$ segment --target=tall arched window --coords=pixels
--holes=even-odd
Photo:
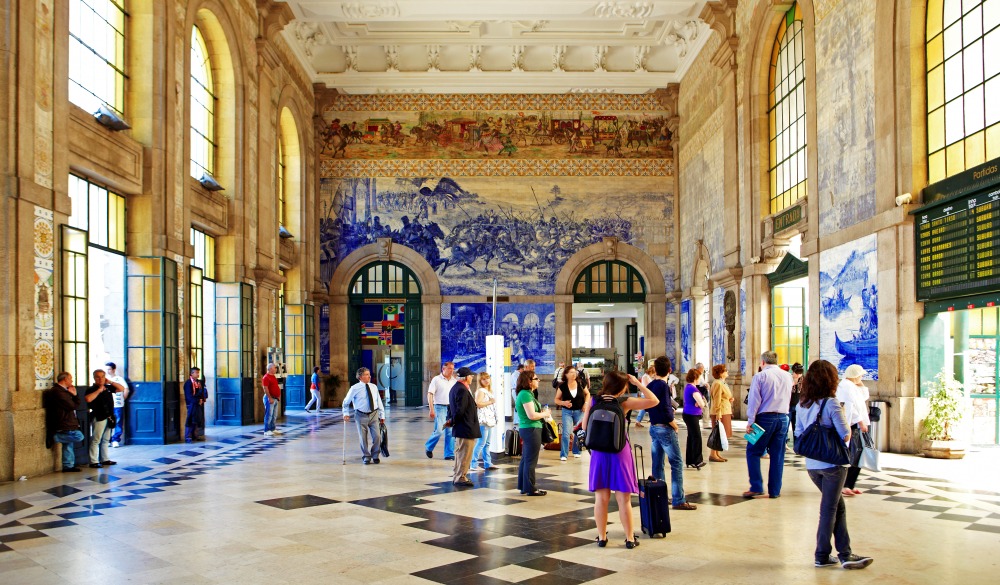
[[[278,225],[284,228],[285,224],[286,173],[285,150],[283,142],[283,138],[279,132],[277,143],[277,171],[276,182],[277,202],[276,200]]]
[[[1000,0],[929,0],[927,7],[926,33],[928,177],[930,182],[935,182],[992,159],[1000,156],[1000,57]]]
[[[203,35],[198,26],[193,26],[192,30],[190,75],[191,79],[190,90],[191,164],[190,175],[198,180],[205,174],[215,177],[215,151],[216,147],[215,126],[215,114],[216,98],[209,51]]]
[[[788,207],[806,195],[807,163],[806,159],[805,72],[803,27],[800,8],[797,3],[789,9],[780,23],[770,61],[769,86],[769,163],[770,197],[769,213],[774,214]]]

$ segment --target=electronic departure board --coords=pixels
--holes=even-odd
[[[971,194],[934,203],[916,212],[916,294],[919,301],[935,300],[958,297],[1000,290],[1000,186],[995,186]]]

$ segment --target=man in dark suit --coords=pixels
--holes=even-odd
[[[63,444],[62,455],[62,471],[67,472],[78,472],[82,470],[76,465],[74,448],[75,444],[85,440],[75,411],[80,407],[80,398],[73,383],[72,375],[67,372],[61,372],[57,377],[57,383],[50,389],[44,392],[42,398],[46,416],[47,433],[46,438],[46,446],[50,447],[57,442]]]
[[[185,426],[185,442],[204,441],[205,413],[204,405],[207,400],[207,391],[204,386],[204,382],[200,377],[200,371],[199,367],[192,367],[189,373],[189,377],[184,386],[184,393],[187,411]]]
[[[474,373],[469,367],[462,367],[457,372],[458,380],[452,387],[449,394],[449,418],[455,443],[455,458],[453,478],[453,483],[457,486],[470,487],[474,485],[467,477],[473,453],[474,444],[481,436],[477,412],[477,406],[471,388]]]

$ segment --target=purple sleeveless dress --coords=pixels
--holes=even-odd
[[[625,447],[617,453],[590,451],[589,490],[593,492],[600,489],[609,489],[616,492],[637,494],[639,492],[634,461],[632,455],[632,449],[626,432],[626,440]],[[596,399],[592,398],[591,407]]]

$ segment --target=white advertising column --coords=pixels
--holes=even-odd
[[[497,423],[492,429],[492,434],[490,438],[490,451],[496,453],[504,452],[503,440],[506,429],[506,420],[505,416],[510,402],[511,389],[506,387],[510,384],[505,373],[505,358],[504,337],[500,335],[488,335],[486,339],[486,371],[489,375],[492,382],[491,386],[497,406]]]

